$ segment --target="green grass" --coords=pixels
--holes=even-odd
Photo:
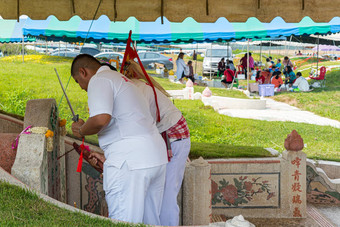
[[[310,158],[340,161],[340,130],[330,127],[288,122],[270,122],[257,120],[234,118],[216,113],[212,108],[204,106],[201,101],[175,100],[175,105],[182,111],[188,122],[192,141],[191,158],[202,156],[207,158],[228,157],[261,157],[270,155],[262,148],[271,147],[282,152],[284,140],[289,133],[295,128],[308,145],[304,150]],[[58,104],[62,94],[62,92],[53,68],[57,68],[64,84],[66,84],[70,74],[70,60],[66,58],[66,62],[57,57],[46,59],[41,63],[35,63],[35,57],[22,64],[20,56],[16,60],[4,58],[0,59],[0,81],[1,85],[0,96],[0,109],[7,112],[23,116],[25,109],[26,100],[37,98],[55,98]],[[67,92],[76,112],[84,119],[88,119],[87,100],[87,94],[71,79]],[[64,98],[59,108],[61,118],[67,119],[67,126],[70,133],[71,113]],[[234,97],[244,97],[243,92],[212,88],[213,94]],[[166,79],[155,78],[166,89],[181,89],[185,86],[168,82]],[[87,137],[88,142],[97,143],[97,137]],[[195,91],[202,91],[204,87],[195,87]],[[56,62],[50,65],[50,61]]]
[[[335,70],[326,74],[326,88],[319,88],[315,89],[311,92],[303,92],[279,93],[273,97],[275,100],[288,103],[301,109],[313,112],[318,115],[340,121],[340,70]]]
[[[132,225],[121,223],[114,223],[108,220],[104,220],[100,218],[95,218],[87,216],[79,212],[72,212],[58,207],[39,198],[38,195],[30,191],[25,190],[17,186],[11,185],[5,182],[0,181],[0,226],[130,226]]]
[[[263,148],[271,147],[281,152],[284,150],[283,144],[285,139],[290,132],[294,129],[301,135],[307,147],[303,150],[309,158],[340,161],[340,130],[329,126],[320,126],[302,123],[286,122],[272,122],[257,120],[236,118],[218,114],[210,107],[204,106],[202,102],[198,100],[191,101],[183,100],[175,100],[175,105],[180,109],[187,120],[189,126],[192,143],[191,157],[196,157],[200,155],[208,158],[219,157],[252,157],[267,156],[268,154],[264,153]]]

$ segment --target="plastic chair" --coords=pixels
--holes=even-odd
[[[316,80],[320,82],[321,87],[324,87],[325,85],[325,80],[326,70],[325,66],[323,66],[320,68],[320,72],[318,77],[309,76],[310,79]]]

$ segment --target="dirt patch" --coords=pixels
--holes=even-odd
[[[275,100],[278,101],[286,103],[290,105],[295,106],[297,107],[298,105],[298,101],[294,98],[287,96],[279,96],[281,97],[276,97]]]

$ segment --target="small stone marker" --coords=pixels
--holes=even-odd
[[[211,200],[211,165],[201,157],[200,158],[191,162],[187,164],[184,177],[183,188],[183,225],[207,225],[210,223],[212,215]]]

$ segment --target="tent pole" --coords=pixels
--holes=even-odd
[[[212,77],[211,75],[211,73],[212,63],[211,65],[212,59],[212,44],[211,42],[210,51],[210,81]]]
[[[292,36],[291,34],[290,39],[288,48],[288,52],[286,56],[288,56],[289,52],[289,47],[292,40]]]
[[[197,56],[198,48],[198,44],[197,42],[196,49],[196,54],[195,52],[196,57],[194,56],[192,57],[195,57],[195,75],[197,71],[196,72],[197,68]]]
[[[249,93],[249,38],[247,41],[247,71],[246,75],[247,81],[247,90]]]
[[[45,55],[46,53],[46,56],[48,52],[47,41],[47,37],[45,37],[46,51]]]
[[[22,38],[22,59],[24,63],[24,35]]]
[[[318,68],[319,54],[319,35],[318,33],[317,46],[317,70],[316,71],[319,76],[318,72]]]
[[[262,41],[261,39],[260,48],[260,58],[261,66],[260,69],[262,66]]]

